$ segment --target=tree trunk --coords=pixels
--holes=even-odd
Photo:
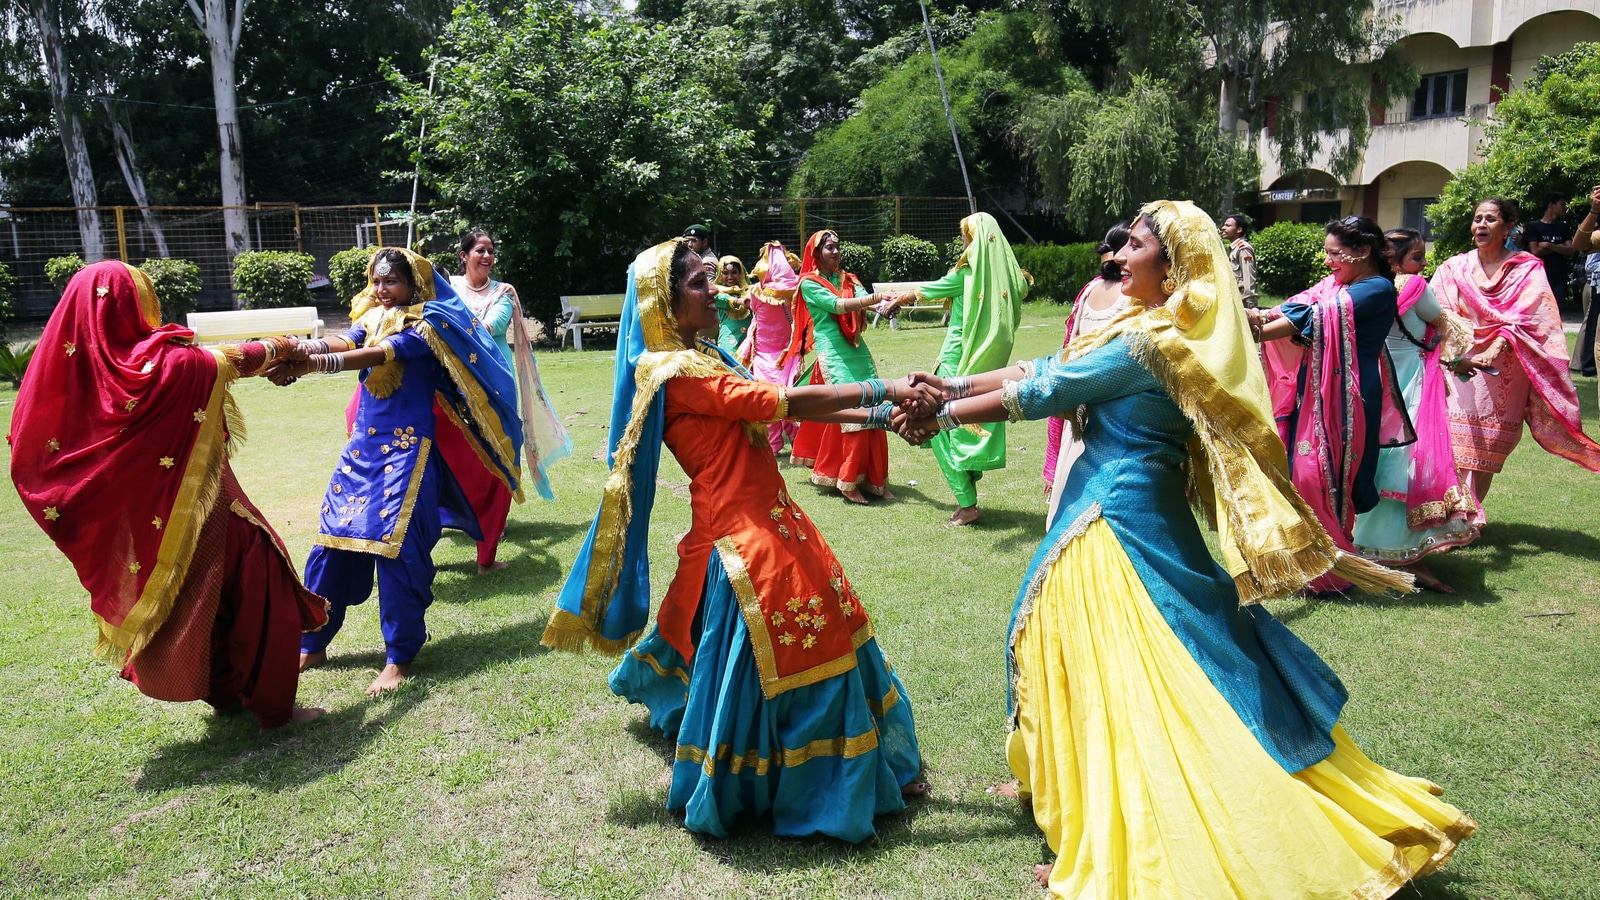
[[[84,259],[89,262],[99,261],[105,256],[98,205],[96,186],[80,119],[69,103],[70,77],[58,19],[58,8],[53,0],[33,0],[27,8],[39,33],[40,51],[48,82],[54,114],[62,142],[78,223]]]
[[[1226,215],[1234,208],[1237,187],[1235,183],[1233,157],[1238,140],[1240,78],[1229,69],[1225,68],[1220,72],[1219,121],[1218,128],[1221,148],[1228,156],[1227,167],[1221,194],[1219,214]]]
[[[138,164],[131,137],[108,99],[101,101],[108,116],[118,163],[135,204],[139,207],[146,226],[151,232],[160,258],[169,258],[169,253],[162,229],[155,219],[153,212],[149,207],[148,197]]]
[[[188,0],[189,9],[207,38],[220,151],[221,194],[227,251],[230,258],[249,249],[247,216],[245,212],[246,196],[242,156],[242,138],[238,124],[235,73],[236,52],[242,33],[244,11],[248,0],[234,0],[231,22],[225,0],[203,0],[203,8],[194,0]]]

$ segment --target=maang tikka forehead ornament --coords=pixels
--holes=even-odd
[[[392,264],[389,260],[385,259],[377,262],[374,267],[374,274],[378,276],[388,276],[393,270]]]

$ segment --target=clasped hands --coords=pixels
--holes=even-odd
[[[294,383],[298,378],[309,371],[309,354],[305,341],[295,340],[287,350],[274,357],[263,370],[261,374],[274,384],[281,387]]]
[[[916,446],[923,444],[940,430],[934,416],[944,403],[951,399],[945,380],[933,374],[924,372],[914,372],[907,375],[905,380],[912,396],[897,405],[890,418],[891,429],[910,444]]]

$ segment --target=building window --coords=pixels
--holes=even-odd
[[[1420,232],[1425,241],[1432,242],[1431,225],[1426,216],[1426,208],[1437,201],[1436,196],[1426,198],[1407,198],[1403,200],[1402,227]]]
[[[1415,120],[1459,116],[1464,115],[1466,110],[1467,70],[1431,74],[1422,76],[1413,98],[1410,119]]]
[[[1340,200],[1319,202],[1305,202],[1301,203],[1300,218],[1301,223],[1316,224],[1324,224],[1339,218],[1342,210]]]

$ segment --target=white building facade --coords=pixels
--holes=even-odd
[[[1385,228],[1409,227],[1427,231],[1422,209],[1435,200],[1454,171],[1481,158],[1485,123],[1492,118],[1497,100],[1526,83],[1541,56],[1562,54],[1581,42],[1600,42],[1600,0],[1379,0],[1379,15],[1399,18],[1406,35],[1401,43],[1422,76],[1417,92],[1387,109],[1372,109],[1370,140],[1350,182],[1342,183],[1320,159],[1307,169],[1287,173],[1278,166],[1270,139],[1271,117],[1257,147],[1263,163],[1257,209],[1258,226],[1280,221],[1323,222],[1354,213],[1372,218]]]

